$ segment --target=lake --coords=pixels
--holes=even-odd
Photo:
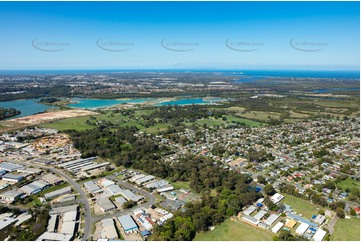
[[[205,104],[211,104],[225,100],[229,100],[231,99],[213,98],[183,98],[175,100],[169,101],[161,101],[161,99],[150,98],[140,99],[118,100],[120,99],[82,99],[71,99],[75,103],[68,104],[69,107],[87,109],[91,109],[109,107],[116,105],[130,103],[128,104],[133,104],[150,102],[154,102],[155,106],[178,105]],[[12,101],[0,102],[0,107],[9,108],[14,108],[22,112],[17,117],[22,117],[36,114],[37,113],[46,111],[48,109],[53,108],[53,106],[38,103],[39,99],[29,99],[25,100],[16,100]]]
[[[11,101],[0,102],[0,107],[9,108],[14,108],[22,112],[18,115],[10,118],[29,116],[37,113],[46,111],[48,109],[53,107],[53,106],[41,104],[37,102],[41,99],[26,99],[21,100],[17,100]]]
[[[150,101],[152,101],[152,99],[131,99],[127,100],[109,99],[74,99],[71,101],[76,103],[74,103],[68,104],[69,107],[78,108],[88,109],[109,107],[116,105],[129,103],[133,104],[140,103],[144,103]]]

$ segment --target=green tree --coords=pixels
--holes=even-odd
[[[271,184],[267,184],[267,186],[266,184],[263,190],[264,191],[266,195],[271,196],[275,194],[276,192],[276,190],[274,188]]]

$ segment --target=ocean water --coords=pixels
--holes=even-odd
[[[361,89],[359,88],[329,88],[327,89],[318,89],[311,91],[314,93],[328,93],[334,91],[358,91]]]
[[[133,69],[129,70],[125,69],[104,69],[92,70],[87,70],[0,70],[0,74],[7,74],[11,75],[16,74],[18,75],[23,74],[35,74],[33,75],[42,74],[97,74],[101,73],[104,74],[108,73],[127,72],[140,72],[161,73],[159,72],[168,73],[190,73],[194,72],[215,73],[215,72],[220,73],[223,75],[231,75],[260,78],[263,77],[283,77],[306,78],[333,78],[356,79],[360,79],[360,71],[358,70],[290,70],[233,70],[211,69],[180,69],[176,70],[164,69],[139,69],[137,70]]]
[[[48,109],[53,107],[53,106],[41,104],[37,102],[41,99],[21,99],[23,100],[18,100],[10,101],[0,102],[0,107],[9,108],[14,108],[22,112],[18,115],[11,118],[19,117],[22,117],[32,115],[37,113],[46,111]]]

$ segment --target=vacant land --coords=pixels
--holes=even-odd
[[[360,190],[360,181],[357,181],[353,179],[349,178],[346,178],[348,179],[342,181],[337,184],[339,186],[340,186],[343,191],[345,191],[347,188],[351,190],[354,189]]]
[[[228,219],[223,224],[217,225],[213,231],[203,232],[197,234],[194,240],[201,241],[259,241],[270,241],[275,234],[269,231],[251,226],[240,221],[236,220],[232,220]]]
[[[336,241],[360,241],[360,219],[358,218],[352,218],[350,219],[341,219],[337,222],[335,226],[335,230],[331,237],[331,240]]]
[[[91,111],[76,109],[72,109],[74,110],[59,111],[53,112],[49,112],[38,114],[33,115],[9,120],[9,122],[12,122],[26,124],[31,125],[35,124],[39,124],[43,122],[46,122],[59,119],[69,118],[82,116],[93,115],[98,114],[96,113]]]
[[[301,214],[307,219],[311,219],[312,216],[318,213],[318,209],[316,208],[321,208],[320,206],[313,204],[308,201],[304,200],[305,199],[300,198],[285,194],[283,194],[285,197],[285,199],[281,201],[284,204],[290,205],[294,211]]]

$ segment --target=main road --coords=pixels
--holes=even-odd
[[[83,235],[82,240],[88,240],[91,234],[91,227],[94,220],[91,210],[87,195],[77,182],[67,174],[62,171],[55,168],[42,165],[34,163],[31,163],[27,161],[19,161],[9,160],[5,158],[2,157],[1,159],[20,165],[24,165],[25,164],[30,166],[34,166],[40,168],[49,170],[54,173],[66,179],[67,181],[74,189],[80,196],[80,202],[84,204],[85,208],[85,222],[84,231]]]

